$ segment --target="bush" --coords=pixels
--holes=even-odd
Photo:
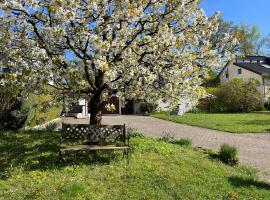
[[[234,165],[238,164],[238,160],[237,153],[238,155],[237,148],[234,146],[232,146],[228,144],[222,144],[220,148],[219,155],[219,159],[220,157],[221,161],[227,164]]]
[[[213,112],[248,112],[262,110],[263,106],[263,99],[260,93],[257,88],[259,87],[259,82],[255,79],[251,79],[247,82],[246,82],[239,78],[235,78],[229,82],[221,85],[215,90],[213,90],[213,95],[216,97],[207,99],[208,103],[206,107],[207,107],[208,111]]]
[[[26,120],[27,116],[28,110],[22,108],[22,103],[21,99],[22,99],[20,90],[15,86],[10,84],[5,84],[7,85],[1,85],[0,88],[0,129],[3,130],[13,130],[17,129],[22,128]]]
[[[192,142],[191,139],[187,138],[182,138],[178,140],[176,140],[172,143],[182,146],[187,146],[185,147],[192,146]]]
[[[153,112],[154,112],[157,107],[157,105],[148,103],[146,102],[142,103],[141,103],[140,107],[140,111],[144,114],[147,115]]]
[[[1,121],[0,125],[0,129],[3,130],[15,130],[23,127],[27,118],[27,115],[28,111],[26,110],[21,109],[21,102],[18,101],[18,102],[13,105],[9,110],[5,110],[0,112],[0,121]]]
[[[126,129],[127,135],[127,136],[131,138],[134,137],[139,137],[144,138],[145,136],[136,129],[132,128],[128,128]]]
[[[172,143],[175,141],[175,135],[173,133],[167,132],[163,132],[161,138],[157,139],[160,141],[162,141]]]
[[[56,131],[59,125],[59,123],[55,122],[51,122],[45,125],[45,129],[47,132],[51,132]]]
[[[162,137],[157,140],[162,141],[178,145],[183,146],[191,146],[192,144],[192,143],[191,139],[187,138],[182,138],[178,140],[176,139],[174,134],[169,132],[163,132]]]
[[[269,111],[270,109],[270,101],[269,100],[265,102],[264,105],[264,109]]]

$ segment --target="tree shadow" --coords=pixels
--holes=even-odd
[[[270,184],[260,181],[256,181],[256,180],[249,178],[251,179],[246,179],[241,177],[233,176],[234,177],[229,177],[229,180],[231,184],[235,187],[248,187],[252,186],[258,188],[256,189],[261,189],[270,190]]]
[[[12,168],[17,167],[22,167],[22,169],[26,171],[41,170],[49,170],[62,168],[69,165],[80,165],[85,164],[85,165],[108,164],[112,161],[114,161],[121,158],[121,152],[115,152],[111,151],[105,152],[77,152],[67,153],[61,156],[64,159],[60,159],[58,152],[59,152],[59,133],[55,132],[30,131],[26,132],[13,132],[0,132],[0,179],[7,179],[10,175]]]
[[[270,125],[269,120],[251,120],[244,122],[244,124],[251,125]],[[243,123],[242,121],[241,124]]]

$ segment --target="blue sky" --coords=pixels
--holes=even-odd
[[[201,6],[205,11],[207,15],[212,15],[215,11],[219,11],[223,14],[223,18],[227,21],[232,21],[238,24],[243,22],[252,25],[257,25],[260,29],[263,35],[270,33],[270,0],[201,0],[203,1]]]

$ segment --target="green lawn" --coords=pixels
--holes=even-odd
[[[165,200],[172,199],[267,199],[270,195],[270,185],[263,182],[258,181],[254,170],[244,167],[230,167],[210,158],[208,154],[201,150],[184,147],[141,137],[133,137],[131,141],[133,148],[128,166],[126,160],[121,158],[121,152],[116,153],[99,153],[95,161],[91,161],[89,154],[66,155],[66,163],[60,163],[57,155],[58,143],[58,134],[54,133],[37,132],[27,133],[1,132],[0,137],[0,199],[8,200],[19,199],[111,199],[163,199]]]
[[[161,113],[155,113],[151,115],[157,118],[171,121],[184,124],[195,126],[224,131],[235,133],[257,133],[270,132],[270,114],[264,113],[257,113],[235,114],[228,113],[224,114],[215,114],[187,113],[182,116],[175,115],[171,115],[162,111]]]

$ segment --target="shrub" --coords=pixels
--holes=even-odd
[[[237,148],[234,146],[232,146],[228,144],[222,144],[220,148],[219,155],[219,159],[220,157],[221,161],[227,164],[234,165],[238,164],[238,160],[237,153],[238,155]]]
[[[127,136],[131,137],[129,138],[134,137],[139,137],[144,138],[145,136],[141,133],[139,133],[137,129],[131,128],[127,128],[126,133],[127,131]]]
[[[270,109],[270,101],[268,99],[264,104],[264,109],[269,111]]]
[[[187,138],[176,139],[174,134],[169,132],[163,132],[162,137],[157,140],[166,142],[170,143],[175,144],[182,146],[191,146],[192,144],[192,143],[191,139]]]
[[[6,84],[4,85],[0,85],[0,129],[5,130],[12,130],[22,128],[26,120],[27,116],[28,110],[22,108],[22,102],[21,91],[14,85],[10,84]]]
[[[208,111],[213,112],[248,112],[261,110],[263,107],[263,100],[261,95],[258,90],[259,84],[258,80],[254,79],[251,79],[247,82],[246,82],[239,78],[235,78],[229,82],[221,85],[215,90],[213,90],[213,94],[216,98],[209,98],[207,106]]]
[[[192,113],[196,114],[201,113],[205,113],[205,110],[198,107],[194,108],[188,111],[188,113]]]
[[[146,102],[142,103],[141,103],[140,107],[140,111],[144,114],[147,115],[153,112],[154,112],[157,107],[157,105],[148,103]]]
[[[172,143],[182,146],[184,146],[189,147],[187,146],[192,146],[192,140],[188,138],[182,138],[178,140],[176,140]]]
[[[167,132],[163,132],[161,138],[157,139],[161,141],[169,142],[173,143],[175,140],[175,135],[173,133]]]
[[[45,130],[48,132],[52,132],[56,130],[58,128],[59,124],[60,123],[55,122],[51,122],[47,124],[46,123]]]

